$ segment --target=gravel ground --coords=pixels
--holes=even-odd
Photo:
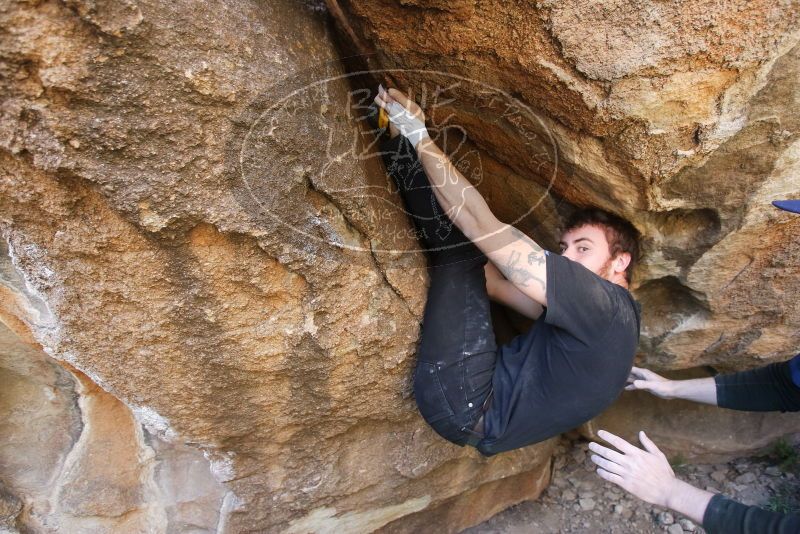
[[[616,486],[603,480],[594,473],[594,465],[588,457],[588,441],[572,442],[565,440],[559,445],[554,461],[554,476],[551,484],[537,501],[521,503],[464,532],[464,534],[516,533],[609,533],[620,534],[665,533],[671,534],[704,533],[703,529],[686,518],[648,504],[631,496]],[[731,497],[742,503],[800,511],[800,447],[783,442],[770,456],[737,459],[727,463],[690,465],[673,462],[673,467],[678,477],[696,486]]]

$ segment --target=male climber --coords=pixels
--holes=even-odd
[[[398,187],[428,255],[430,283],[423,321],[413,388],[421,415],[439,435],[458,445],[473,445],[486,456],[545,440],[589,420],[611,404],[625,387],[638,343],[640,310],[627,289],[631,271],[638,257],[638,232],[629,222],[601,210],[579,211],[568,223],[561,240],[561,255],[549,253],[520,231],[497,220],[478,191],[459,172],[428,135],[421,108],[400,91],[380,88],[374,102],[388,113],[392,129],[400,133],[381,146],[387,168]],[[530,330],[498,348],[492,330],[486,273],[489,272],[488,290],[495,299],[538,319]]]

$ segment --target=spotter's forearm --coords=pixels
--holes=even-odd
[[[714,493],[700,489],[678,479],[675,479],[668,491],[664,503],[659,504],[688,517],[697,524],[702,524],[706,509]]]
[[[685,380],[672,380],[671,389],[672,398],[683,399],[711,405],[717,405],[717,396],[716,383],[713,377],[706,378]]]

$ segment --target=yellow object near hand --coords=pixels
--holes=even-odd
[[[387,113],[383,108],[379,108],[378,125],[379,129],[384,129],[388,126],[389,122],[389,119]]]

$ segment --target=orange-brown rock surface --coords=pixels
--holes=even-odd
[[[348,103],[355,97],[338,61],[323,8],[294,2],[44,2],[7,2],[2,8],[0,135],[0,226],[4,240],[3,319],[11,337],[31,349],[9,351],[3,368],[30,367],[40,347],[74,373],[47,362],[50,375],[10,373],[3,375],[3,410],[15,424],[3,433],[3,451],[15,451],[14,462],[2,463],[7,524],[39,531],[119,532],[123,531],[296,532],[369,531],[391,524],[393,530],[408,531],[401,520],[408,515],[446,527],[446,509],[472,510],[448,529],[463,527],[521,499],[535,497],[547,482],[551,442],[489,460],[439,439],[418,416],[409,389],[427,279],[423,260],[373,147]],[[40,427],[24,425],[29,390],[56,387],[55,404],[37,415],[42,424],[51,419],[68,429],[38,448],[26,448]],[[38,473],[35,487],[20,478],[28,471]]]
[[[409,389],[427,280],[423,260],[363,122],[363,79],[345,77],[324,6],[314,2],[183,1],[101,2],[10,1],[0,6],[0,186],[0,319],[4,324],[0,365],[0,527],[38,531],[135,532],[293,532],[446,531],[462,529],[519,500],[536,497],[548,480],[552,441],[489,459],[441,441],[418,417]],[[729,370],[783,358],[800,346],[800,219],[770,210],[769,199],[797,195],[799,146],[797,5],[762,2],[705,3],[394,1],[328,2],[346,41],[384,79],[415,90],[444,142],[499,215],[552,247],[560,216],[573,204],[594,203],[629,216],[646,235],[648,256],[635,291],[645,308],[642,353],[646,364],[666,370],[710,365]]]

